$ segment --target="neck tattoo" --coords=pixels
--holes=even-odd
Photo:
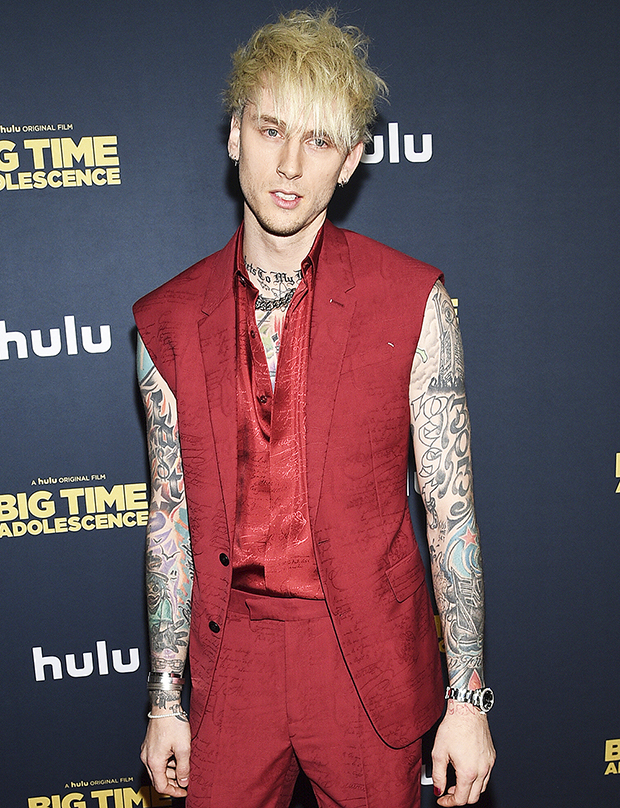
[[[259,294],[256,300],[255,308],[261,311],[270,312],[276,309],[285,309],[289,304],[302,277],[302,270],[298,270],[292,275],[281,272],[268,273],[261,268],[250,263],[244,258],[245,267],[248,275],[254,278],[262,291],[268,294]]]

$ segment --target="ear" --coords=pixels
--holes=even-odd
[[[338,179],[339,184],[346,184],[358,166],[364,151],[364,143],[361,141],[355,145],[347,155],[342,166]]]
[[[238,161],[240,152],[240,131],[241,123],[238,117],[233,115],[231,119],[229,136],[228,141],[228,153],[230,158],[234,161]]]

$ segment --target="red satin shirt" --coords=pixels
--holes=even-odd
[[[237,321],[237,399],[238,433],[237,498],[236,528],[233,551],[233,588],[275,596],[320,599],[324,597],[318,573],[309,523],[306,458],[306,403],[308,359],[314,278],[323,236],[322,229],[302,266],[302,277],[286,312],[278,336],[277,371],[273,390],[265,352],[257,324],[255,305],[258,291],[248,278],[240,249],[237,254],[235,286]]]

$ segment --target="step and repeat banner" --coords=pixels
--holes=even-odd
[[[371,62],[392,88],[359,172],[333,202],[332,219],[442,268],[458,310],[465,343],[468,388],[474,428],[474,461],[487,584],[487,675],[497,699],[491,718],[499,759],[483,805],[495,808],[606,808],[620,802],[619,563],[620,466],[618,320],[620,302],[618,44],[620,9],[615,1],[453,0],[344,0],[339,6],[344,21],[361,26],[372,37]],[[148,664],[142,561],[148,493],[142,411],[134,380],[132,301],[224,244],[240,220],[241,202],[225,146],[227,125],[220,102],[231,53],[260,23],[295,4],[241,0],[133,0],[84,3],[76,0],[5,0],[0,65],[0,371],[3,451],[0,472],[0,537],[3,667],[2,756],[5,774],[0,801],[7,808],[126,808],[170,805],[150,788],[138,757],[147,711],[145,680]],[[435,805],[428,767],[424,768],[423,805]],[[313,804],[301,785],[295,806]]]

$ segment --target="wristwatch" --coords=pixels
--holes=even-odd
[[[446,690],[445,698],[454,700],[463,703],[470,703],[484,714],[488,713],[494,704],[494,692],[488,687],[471,690],[464,688],[456,688],[448,686]]]

